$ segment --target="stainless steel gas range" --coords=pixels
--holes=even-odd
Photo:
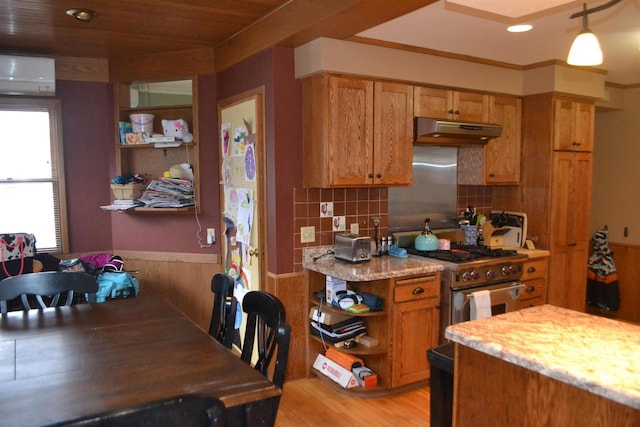
[[[474,292],[485,290],[490,291],[491,311],[493,315],[516,310],[518,306],[518,298],[524,286],[520,281],[522,275],[523,263],[527,256],[519,253],[515,250],[491,248],[484,246],[470,246],[452,245],[451,250],[447,251],[420,251],[410,248],[406,248],[411,257],[425,257],[439,260],[445,264],[446,268],[441,274],[441,301],[440,342],[444,342],[444,330],[448,325],[470,320],[470,307]]]

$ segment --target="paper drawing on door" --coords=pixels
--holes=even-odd
[[[250,97],[245,101],[239,102],[235,99],[228,105],[221,106],[219,112],[221,208],[226,227],[230,232],[229,238],[222,242],[226,257],[226,270],[235,280],[236,286],[246,290],[259,289],[264,267],[263,258],[259,257],[260,234],[259,207],[261,171],[262,141],[263,130],[258,112],[257,97]]]

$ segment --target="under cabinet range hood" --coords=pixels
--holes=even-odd
[[[481,123],[472,123],[451,121],[440,119],[421,117],[416,117],[414,125],[415,139],[416,143],[442,144],[453,145],[480,144],[484,144],[490,139],[495,138],[500,136],[502,132],[502,126],[497,124]]]

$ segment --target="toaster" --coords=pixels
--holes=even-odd
[[[351,262],[358,262],[369,261],[371,258],[371,238],[354,234],[346,233],[344,234],[339,234],[335,236],[334,253],[335,258]]]

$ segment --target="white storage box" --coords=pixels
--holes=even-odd
[[[340,385],[344,388],[351,388],[359,386],[358,382],[354,375],[350,371],[346,369],[322,355],[318,354],[313,366],[318,371]]]

